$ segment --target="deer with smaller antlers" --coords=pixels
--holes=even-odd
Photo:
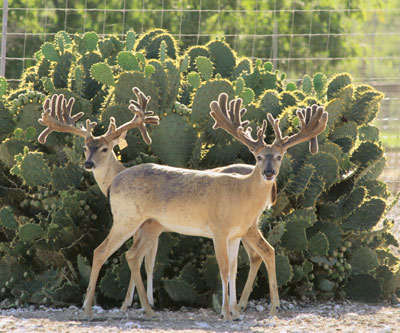
[[[256,164],[250,175],[231,174],[175,168],[153,164],[143,164],[123,170],[115,176],[110,189],[110,201],[114,222],[109,234],[100,246],[95,249],[91,274],[84,305],[85,314],[90,314],[99,271],[106,260],[147,221],[156,221],[169,231],[212,238],[222,281],[223,292],[222,313],[224,320],[231,320],[240,317],[235,299],[228,297],[228,287],[232,297],[234,284],[231,266],[236,257],[240,239],[244,240],[263,260],[267,267],[271,298],[270,314],[275,314],[279,305],[279,299],[276,279],[274,250],[262,236],[255,223],[264,209],[272,204],[276,177],[279,171],[282,158],[288,148],[315,137],[325,129],[328,115],[320,106],[307,124],[302,111],[297,112],[301,125],[300,131],[289,137],[283,137],[279,128],[279,121],[268,114],[268,120],[273,127],[276,139],[272,145],[267,145],[264,140],[267,121],[258,129],[256,141],[252,138],[250,130],[244,128],[249,124],[240,120],[246,111],[242,106],[242,99],[231,100],[228,110],[228,98],[226,94],[221,94],[218,100],[211,103],[211,115],[216,121],[214,128],[220,127],[247,146],[256,158]],[[130,267],[142,306],[149,317],[155,315],[148,301],[140,273],[139,267]]]

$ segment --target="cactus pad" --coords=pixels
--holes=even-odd
[[[329,248],[329,242],[326,236],[322,232],[318,232],[313,236],[309,239],[309,245],[308,243],[309,251],[310,251],[312,255],[319,256],[324,256],[326,255]]]
[[[152,132],[152,137],[153,141],[152,145],[152,149],[156,155],[160,158],[163,163],[173,166],[185,166],[191,154],[191,152],[196,141],[196,132],[190,124],[186,123],[183,118],[176,114],[171,114],[161,119],[159,126],[155,127]]]
[[[383,149],[376,144],[377,143],[369,142],[362,142],[358,148],[354,151],[350,158],[351,162],[355,163],[362,166],[365,166],[379,159],[383,154]]]
[[[191,121],[194,123],[204,124],[205,123],[210,124],[211,117],[209,116],[210,108],[209,106],[211,102],[218,99],[219,94],[223,92],[227,93],[231,99],[234,95],[234,91],[232,86],[229,81],[221,80],[212,80],[201,85],[196,94],[193,100],[192,108]]]
[[[308,75],[304,75],[303,80],[302,86],[302,90],[305,94],[310,95],[311,95],[312,91],[312,81],[310,76]]]
[[[343,88],[346,86],[350,85],[352,83],[352,79],[350,75],[347,73],[342,73],[335,76],[329,80],[327,90],[327,96],[328,100],[330,100],[336,97],[337,93],[338,92]]]
[[[41,48],[42,53],[48,61],[58,61],[60,56],[59,55],[58,51],[56,50],[54,45],[51,43],[47,42],[43,44]]]
[[[19,235],[20,239],[24,242],[31,242],[38,239],[39,238],[43,237],[44,233],[44,231],[38,224],[32,223],[27,223],[23,225],[22,225],[19,230]]]
[[[115,82],[113,74],[111,68],[105,63],[96,63],[98,64],[94,64],[91,68],[91,74],[94,79],[99,82],[106,85],[111,86],[115,86]]]
[[[198,297],[194,286],[191,285],[180,278],[176,278],[174,279],[164,279],[163,284],[167,292],[171,299],[177,302],[182,302],[191,304],[195,303]]]
[[[375,226],[380,220],[385,210],[386,206],[385,201],[379,198],[373,198],[368,201],[366,201],[356,210],[342,222],[342,228],[346,230],[367,230]]]
[[[90,52],[94,51],[96,49],[98,41],[98,37],[96,33],[94,32],[86,32],[83,37],[83,40],[87,50]]]
[[[350,278],[345,288],[346,294],[352,299],[357,301],[366,302],[377,302],[381,293],[381,288],[379,282],[375,278],[368,274],[360,274],[354,276]]]
[[[13,214],[13,213],[10,208],[6,207],[3,207],[0,211],[0,219],[1,225],[5,228],[9,230],[13,230],[17,229],[18,225]]]
[[[376,253],[373,249],[364,246],[359,248],[352,252],[352,257],[351,255],[350,263],[352,268],[352,272],[355,274],[365,273],[369,273],[374,270],[378,267],[378,258]]]
[[[127,70],[139,70],[139,63],[137,59],[131,52],[127,51],[122,51],[118,53],[117,60],[122,69]]]
[[[204,80],[206,81],[210,80],[213,74],[213,65],[210,60],[206,57],[202,56],[198,56],[196,59],[196,66],[198,70],[201,74]]]
[[[78,188],[81,182],[83,175],[83,171],[80,166],[69,163],[66,167],[55,167],[52,172],[51,177],[51,183],[55,189],[60,191],[62,190],[66,190],[72,187],[74,188]]]
[[[211,58],[215,66],[215,72],[221,74],[222,77],[225,78],[232,76],[233,71],[236,65],[236,60],[235,55],[232,50],[225,42],[219,41],[210,41],[206,46],[211,54]]]
[[[289,261],[288,257],[284,255],[276,255],[275,261],[276,265],[276,271],[277,281],[278,287],[281,287],[289,283],[293,276],[293,271]]]
[[[24,180],[27,185],[32,187],[35,186],[48,184],[51,178],[51,174],[50,169],[47,164],[43,157],[43,154],[39,153],[29,152],[24,158],[20,166],[21,176]]]

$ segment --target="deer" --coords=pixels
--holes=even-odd
[[[155,257],[157,252],[159,235],[167,230],[161,225],[155,221],[151,221],[143,223],[135,237],[135,241],[131,248],[127,251],[126,256],[129,267],[140,267],[145,257],[145,264],[147,280],[147,293],[149,304],[154,307],[153,290],[153,274],[155,261]],[[239,301],[238,307],[240,311],[244,310],[247,306],[249,297],[260,266],[262,262],[262,258],[247,244],[245,240],[241,240],[247,253],[249,260],[249,273]],[[249,174],[254,170],[254,165],[240,164],[235,164],[227,166],[210,169],[209,171],[225,173],[235,173],[245,175]],[[121,309],[122,311],[126,311],[128,307],[132,305],[135,286],[135,284],[132,276]],[[319,106],[315,104],[310,107],[300,110],[305,118],[305,122],[307,125]],[[318,152],[318,145],[317,136],[310,139],[309,148],[310,153],[314,154]],[[230,269],[230,273],[234,282],[237,271],[237,258],[233,260],[233,265]],[[236,299],[236,288],[232,288],[233,292],[230,298]],[[274,192],[273,196],[276,200],[278,194]],[[277,191],[276,185],[272,191]]]
[[[55,94],[44,102],[42,114],[39,123],[48,127],[38,136],[38,141],[43,144],[51,132],[58,132],[71,133],[85,138],[84,148],[85,160],[84,167],[87,171],[91,171],[103,195],[108,196],[108,190],[115,176],[126,168],[115,156],[113,149],[125,136],[128,130],[139,127],[145,142],[151,144],[151,139],[146,128],[146,124],[157,125],[159,120],[157,116],[153,116],[153,111],[145,111],[151,98],[143,94],[136,86],[133,90],[138,102],[131,100],[129,108],[136,116],[131,121],[117,128],[114,118],[110,118],[110,122],[107,132],[103,135],[96,137],[92,135],[92,130],[97,124],[87,119],[85,127],[76,127],[76,123],[85,114],[81,112],[73,116],[71,114],[75,99],[71,98],[67,101],[64,96]],[[162,232],[169,231],[152,219],[144,223],[134,236],[134,243],[126,255],[127,260],[130,267],[138,267],[132,254],[137,248],[141,249],[140,267],[144,256],[146,256],[145,265],[147,277],[147,292],[149,304],[154,305],[153,292],[153,283],[152,279],[159,237]],[[253,262],[259,262],[256,269],[250,269],[248,279],[239,306],[243,303],[243,309],[247,303],[256,274],[261,263],[261,258],[249,247],[244,242],[250,261],[251,268]],[[236,173],[247,174],[252,172],[253,166],[240,164],[214,169],[215,172]],[[124,303],[120,309],[125,310],[132,303],[135,286],[133,279],[131,279]],[[234,266],[232,276],[236,276],[236,266]],[[236,298],[236,294],[231,297]],[[233,260],[235,264],[237,259]]]
[[[274,249],[265,239],[255,223],[265,208],[273,204],[273,189],[276,185],[275,180],[278,174],[282,159],[288,148],[311,139],[324,132],[329,114],[320,106],[307,124],[301,111],[296,112],[301,124],[300,132],[288,137],[283,137],[279,127],[279,120],[268,114],[267,118],[274,130],[275,140],[270,146],[264,142],[267,120],[257,130],[257,139],[253,138],[247,121],[241,119],[246,111],[240,98],[230,101],[228,110],[228,95],[222,92],[217,100],[210,103],[211,115],[215,119],[214,129],[222,128],[249,148],[256,159],[256,164],[251,174],[245,175],[193,170],[164,166],[150,163],[134,166],[121,171],[115,177],[109,190],[109,199],[114,222],[106,239],[94,250],[91,274],[83,306],[86,315],[91,315],[95,289],[100,270],[106,260],[127,240],[135,234],[143,223],[152,220],[156,221],[169,231],[190,235],[212,238],[222,281],[222,315],[225,322],[239,317],[236,300],[229,297],[228,290],[233,294],[234,282],[230,273],[233,261],[237,254],[240,239],[244,240],[263,260],[267,268],[271,300],[270,314],[276,314],[279,307],[279,298],[276,278]],[[135,283],[141,304],[147,316],[154,317],[154,312],[150,306],[138,267],[130,267],[132,276]]]

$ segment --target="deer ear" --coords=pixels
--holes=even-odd
[[[277,187],[276,180],[273,184],[271,191],[271,206],[275,204],[277,200]]]

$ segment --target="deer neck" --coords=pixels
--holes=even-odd
[[[116,175],[120,172],[126,168],[117,158],[113,152],[107,161],[101,165],[96,167],[93,171],[94,177],[99,187],[105,196],[107,196],[110,187]]]
[[[251,174],[247,175],[247,180],[249,188],[249,192],[251,193],[253,200],[259,202],[260,208],[262,205],[262,209],[272,204],[272,192],[275,180],[267,181],[262,174],[260,167],[256,164]]]

